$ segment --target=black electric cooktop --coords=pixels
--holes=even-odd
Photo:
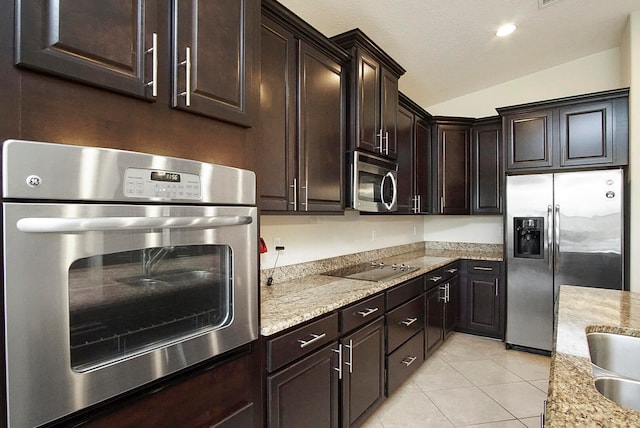
[[[323,273],[323,275],[359,280],[363,280],[375,282],[380,282],[400,276],[418,269],[417,267],[406,264],[387,264],[375,262],[368,262],[346,267]]]

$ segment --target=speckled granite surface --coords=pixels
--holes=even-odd
[[[271,335],[374,294],[459,259],[502,260],[502,245],[428,243],[418,243],[316,261],[293,266],[286,266],[279,271],[274,272],[275,283],[271,286],[262,285],[261,290],[261,334],[265,336]],[[414,272],[383,282],[374,282],[339,278],[321,275],[321,273],[342,267],[374,260],[389,263],[406,263],[419,268]],[[263,284],[267,283],[262,277]]]
[[[605,398],[595,389],[586,336],[586,332],[601,331],[640,336],[640,294],[620,291],[570,286],[561,286],[558,307],[554,353],[552,358],[546,412],[545,427],[640,427],[640,412],[627,409]]]

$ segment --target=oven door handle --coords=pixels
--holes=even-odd
[[[251,224],[254,219],[250,216],[213,216],[211,217],[103,217],[81,218],[58,218],[54,217],[26,218],[19,219],[16,224],[18,229],[23,232],[34,233],[86,232],[95,231],[124,230],[167,229],[210,228]]]

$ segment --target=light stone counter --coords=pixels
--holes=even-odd
[[[323,260],[299,266],[286,267],[273,273],[275,281],[271,286],[261,285],[261,335],[269,336],[317,317],[384,290],[460,259],[491,260],[501,261],[503,256],[501,246],[470,244],[451,244],[440,246],[426,246],[420,243]],[[391,263],[406,263],[419,268],[415,271],[384,282],[375,282],[340,278],[322,275],[321,273],[342,267],[373,260]],[[265,274],[263,270],[262,275],[262,283],[266,285]]]
[[[545,426],[550,427],[640,427],[640,413],[623,407],[605,398],[595,389],[586,336],[588,332],[601,331],[640,336],[640,294],[620,291],[562,285],[560,289],[556,327],[556,334],[550,374]]]

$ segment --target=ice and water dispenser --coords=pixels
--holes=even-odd
[[[543,258],[544,234],[544,222],[543,217],[514,217],[514,258]]]

